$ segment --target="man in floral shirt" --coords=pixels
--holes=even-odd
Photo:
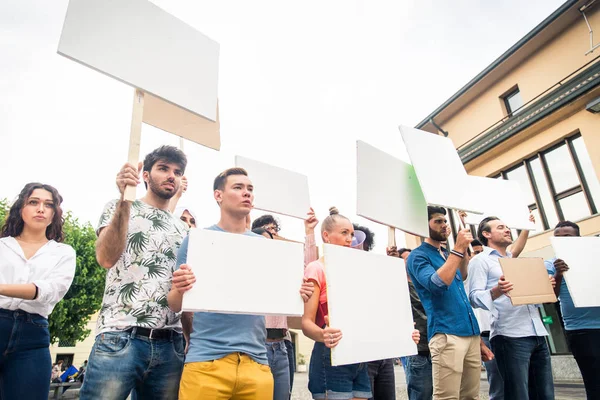
[[[125,164],[117,176],[117,184],[122,198],[107,203],[100,220],[97,232],[96,254],[99,264],[108,270],[102,308],[98,316],[96,340],[90,355],[86,377],[80,395],[80,399],[126,399],[133,389],[133,398],[150,399],[176,399],[183,365],[184,349],[180,316],[169,309],[167,299],[176,263],[178,249],[187,231],[187,226],[169,212],[169,201],[178,191],[187,162],[185,154],[173,146],[162,146],[146,156],[143,165],[143,178],[147,191],[145,196],[132,203],[122,200],[126,186],[136,186],[139,182],[139,170],[130,164]]]

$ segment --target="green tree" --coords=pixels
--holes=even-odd
[[[95,232],[90,223],[81,224],[69,211],[65,216],[65,222],[63,226],[65,237],[64,242],[74,248],[77,256],[75,277],[69,290],[63,299],[55,307],[49,318],[49,329],[52,343],[59,341],[75,343],[84,339],[90,334],[90,330],[85,327],[94,313],[101,307],[106,271],[98,265],[95,256],[95,245],[96,237]],[[9,209],[8,202],[0,199],[0,227],[3,225]]]

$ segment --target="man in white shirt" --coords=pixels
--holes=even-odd
[[[504,382],[504,394],[507,399],[533,399],[546,400],[554,399],[554,389],[549,350],[545,338],[548,334],[541,320],[537,305],[513,306],[507,294],[512,288],[512,284],[504,279],[498,258],[513,256],[506,250],[512,243],[511,231],[502,221],[495,217],[488,217],[481,221],[478,231],[478,239],[486,246],[483,252],[472,259],[469,265],[470,289],[469,298],[474,308],[481,308],[491,312],[492,318],[490,340],[497,363]]]

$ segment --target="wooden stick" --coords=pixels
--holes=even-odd
[[[137,170],[139,159],[143,113],[144,101],[144,92],[138,89],[135,90],[133,105],[131,126],[130,133],[130,138],[128,158],[128,162],[134,166]],[[131,202],[136,201],[136,186],[127,186],[124,195],[124,200]]]
[[[393,227],[388,227],[388,248],[396,247],[395,228]]]
[[[184,151],[184,138],[182,137],[180,137],[179,148],[182,151]]]
[[[466,227],[457,210],[454,210],[458,219],[459,226],[461,230],[466,228]],[[474,251],[470,242],[468,247],[471,253],[471,255],[474,255]]]

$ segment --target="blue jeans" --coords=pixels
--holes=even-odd
[[[290,385],[290,392],[292,391],[293,387],[294,376],[295,370],[295,347],[292,341],[285,340],[285,344],[288,356],[289,363]]]
[[[403,363],[405,366],[406,381],[409,400],[431,400],[433,395],[432,365],[430,356],[418,355],[411,356],[403,357]]]
[[[284,340],[276,342],[266,342],[267,355],[270,368],[273,375],[274,383],[274,391],[273,400],[290,400],[290,388],[289,361],[287,351]]]
[[[504,400],[504,383],[497,364],[496,357],[490,361],[484,362],[486,370],[487,379],[489,384],[489,396],[490,400]],[[482,336],[482,339],[486,346],[491,349],[491,345],[488,337]]]
[[[4,400],[13,399],[47,399],[49,394],[51,371],[52,367],[49,348],[50,338],[47,319],[37,314],[32,314],[19,310],[13,311],[0,309],[0,399]]]
[[[385,359],[381,360],[368,362],[368,370],[371,386],[372,396],[369,400],[395,400],[395,377],[393,359]]]
[[[315,342],[310,360],[308,388],[314,399],[344,399],[363,398],[367,399],[372,396],[367,366],[367,363],[361,363],[337,366],[331,366],[331,349],[327,347],[321,342]]]
[[[182,335],[174,332],[169,339],[150,339],[144,336],[135,335],[135,329],[131,332],[107,332],[97,336],[89,358],[84,383],[80,392],[80,399],[84,400],[88,399],[125,400],[131,392],[133,399],[177,399],[184,358],[184,347]]]
[[[549,349],[544,336],[534,336],[514,338],[498,335],[491,339],[492,350],[496,357],[498,368],[504,381],[504,394],[506,399],[517,399],[554,400],[554,388]]]

